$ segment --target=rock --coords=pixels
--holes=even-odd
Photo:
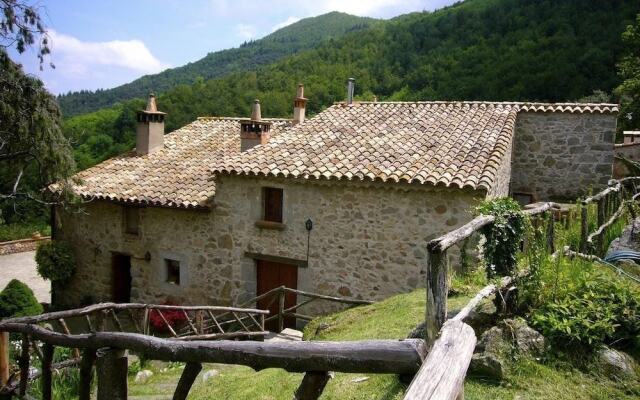
[[[135,379],[135,383],[143,384],[147,382],[153,376],[153,372],[149,370],[140,370],[136,375]]]
[[[499,356],[489,353],[481,353],[479,354],[474,354],[469,367],[469,372],[474,375],[499,380],[505,379],[506,371],[506,364]]]
[[[473,328],[477,336],[479,336],[495,323],[496,315],[496,307],[492,299],[485,299],[475,309],[471,311],[469,315],[464,321]]]
[[[498,355],[502,353],[509,348],[509,343],[505,339],[505,335],[503,329],[497,326],[494,326],[488,330],[483,333],[476,347],[476,353],[490,353]]]
[[[330,325],[326,323],[320,323],[317,327],[315,333],[317,335],[324,330],[330,328]]]
[[[639,367],[632,357],[625,353],[605,347],[597,352],[597,362],[600,368],[606,376],[616,379],[626,379],[630,378],[633,379],[637,377],[636,369]]]
[[[520,354],[534,357],[538,357],[544,353],[546,346],[544,336],[532,328],[522,319],[505,319],[501,324],[506,332],[510,332],[513,339],[513,343]]]
[[[220,373],[219,371],[214,369],[210,369],[205,372],[204,373],[202,376],[202,380],[203,382],[207,382],[210,379],[215,377],[219,375]]]

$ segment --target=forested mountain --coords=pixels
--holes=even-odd
[[[609,93],[620,83],[615,68],[623,53],[621,34],[640,11],[640,3],[636,0],[468,0],[432,13],[413,13],[372,25],[368,28],[321,43],[318,47],[295,54],[249,71],[232,73],[222,77],[175,87],[158,96],[159,107],[167,113],[167,132],[204,115],[247,116],[252,98],[261,98],[264,116],[290,116],[296,84],[303,81],[309,98],[308,111],[312,114],[345,97],[345,83],[348,77],[356,78],[356,97],[370,100],[375,95],[383,100],[523,100],[558,101],[576,100],[599,90]],[[133,146],[134,112],[143,105],[142,99],[122,103],[114,107],[67,120],[65,130],[78,144],[76,153],[80,167],[85,167]]]
[[[214,52],[197,61],[180,67],[169,69],[157,74],[144,76],[130,83],[110,89],[93,91],[80,91],[57,96],[63,115],[70,116],[90,112],[127,100],[145,96],[151,91],[161,93],[180,84],[191,84],[200,79],[209,79],[223,76],[235,72],[248,71],[306,49],[314,48],[321,42],[342,36],[346,33],[365,29],[379,21],[375,19],[355,16],[337,12],[332,12],[320,16],[304,19],[278,30],[259,40],[247,42],[236,48]]]

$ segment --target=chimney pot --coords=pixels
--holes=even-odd
[[[164,125],[165,113],[158,111],[154,93],[150,93],[145,110],[141,110],[137,112],[136,152],[139,155],[151,154],[163,148],[164,142]]]
[[[347,90],[347,104],[352,104],[353,102],[354,93],[355,85],[355,80],[354,78],[350,78],[348,79]]]
[[[297,88],[296,98],[294,100],[294,113],[293,124],[297,124],[305,121],[306,104],[307,100],[304,96],[304,84],[299,84]]]
[[[242,120],[240,124],[241,152],[248,150],[258,145],[266,144],[270,138],[271,122],[261,120],[260,101],[256,99],[252,105],[251,116],[250,120]]]
[[[260,102],[257,98],[252,105],[251,118],[252,121],[261,121],[261,109]]]

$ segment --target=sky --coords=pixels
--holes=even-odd
[[[452,3],[456,0],[157,0],[115,0],[97,1],[75,0],[39,0],[36,4],[40,6],[42,15],[49,31],[52,54],[49,61],[55,65],[55,69],[45,66],[41,72],[34,50],[19,55],[12,51],[12,58],[23,65],[26,71],[41,78],[50,91],[57,94],[73,91],[115,87],[147,74],[152,74],[198,60],[210,52],[235,47],[248,40],[260,38],[278,29],[304,18],[320,15],[332,11],[340,11],[356,15],[387,19],[413,11],[431,11]]]

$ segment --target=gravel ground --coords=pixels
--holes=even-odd
[[[50,303],[50,283],[39,276],[36,271],[35,255],[35,251],[23,252],[0,256],[0,291],[13,279],[17,279],[28,285],[33,291],[39,302],[44,303]]]

